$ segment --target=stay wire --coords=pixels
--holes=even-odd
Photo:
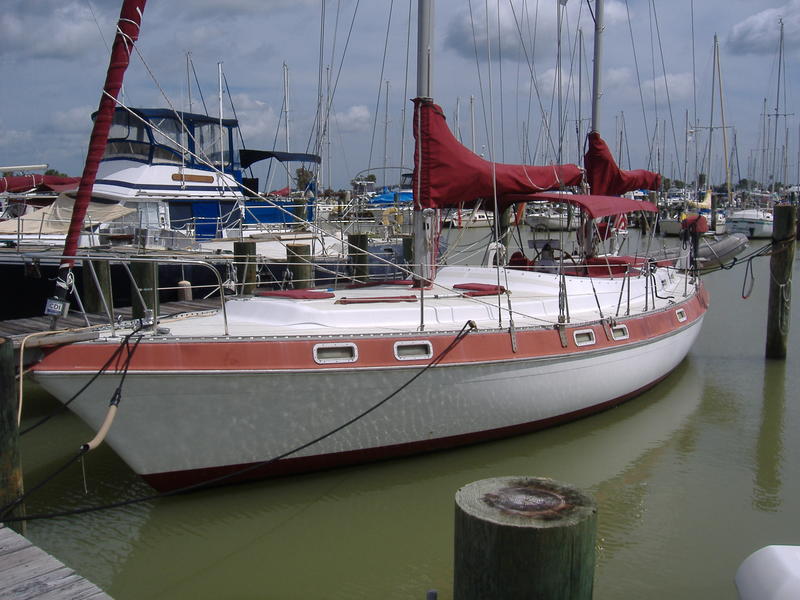
[[[111,364],[118,358],[123,349],[128,345],[130,338],[142,329],[144,325],[140,324],[124,337],[117,348],[97,372],[91,377],[89,381],[76,392],[70,399],[63,403],[53,412],[41,418],[40,420],[19,432],[20,437],[27,434],[45,423],[65,409],[87,389],[91,386],[102,373],[106,371]]]
[[[0,515],[5,523],[14,522],[40,520],[82,514],[126,506],[209,488],[225,480],[240,476],[273,463],[305,449],[337,433],[378,409],[410,385],[429,370],[437,365],[477,326],[473,320],[468,320],[449,344],[429,363],[402,385],[380,401],[328,432],[312,440],[272,458],[254,464],[240,470],[213,478],[202,482],[166,492],[161,492],[108,504],[78,508],[58,512],[42,513],[17,517],[4,518],[9,507],[4,507]],[[37,485],[32,492],[38,489],[51,480],[73,462],[77,461],[85,452],[81,451],[42,483]],[[26,493],[14,502],[12,508],[24,500],[30,493]]]

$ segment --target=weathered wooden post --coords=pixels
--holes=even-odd
[[[766,350],[766,358],[786,359],[790,317],[791,289],[791,275],[795,252],[797,210],[795,206],[785,204],[775,205],[773,217],[772,252],[770,260],[770,283],[768,307]]]
[[[257,265],[256,256],[256,242],[252,241],[234,241],[233,246],[237,277],[240,287],[240,295],[252,295],[256,286]]]
[[[155,262],[141,261],[133,261],[130,268],[132,276],[144,302],[144,307],[139,298],[139,293],[132,289],[132,318],[139,319],[145,318],[145,311],[148,309],[152,310],[154,319],[157,319],[159,308],[159,290],[158,292],[159,281],[158,264]]]
[[[594,500],[576,488],[545,478],[521,477],[500,477],[469,483],[456,493],[454,556],[454,600],[517,599],[551,599],[586,600],[592,597],[595,559],[596,507]]]
[[[82,277],[83,285],[83,304],[86,311],[90,313],[105,313],[106,305],[110,311],[113,307],[111,284],[110,263],[106,261],[83,259]],[[105,307],[103,300],[105,298]]]
[[[0,337],[0,508],[5,507],[19,498],[23,492],[23,479],[18,442],[19,438],[18,427],[18,403],[16,391],[13,343],[11,339]],[[20,516],[24,514],[24,505],[19,505],[6,516]],[[18,531],[22,532],[21,523],[19,527],[15,527]]]
[[[368,243],[368,235],[364,234],[349,234],[348,239],[349,259],[353,269],[353,278],[358,281],[365,281],[368,277],[368,257],[367,253]]]
[[[311,260],[311,250],[310,245],[302,244],[289,244],[286,246],[287,260],[295,289],[306,289],[314,287],[313,268],[313,264]]]

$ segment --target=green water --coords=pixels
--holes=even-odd
[[[800,445],[799,304],[794,301],[792,339],[787,362],[764,360],[769,259],[755,263],[756,279],[751,299],[741,300],[743,268],[706,276],[712,304],[699,340],[680,367],[655,389],[617,408],[555,429],[502,441],[396,461],[225,488],[107,511],[28,523],[27,536],[118,599],[423,599],[427,590],[438,589],[441,599],[451,598],[454,494],[459,487],[474,480],[503,475],[547,476],[580,486],[595,497],[599,506],[595,599],[639,598],[737,598],[733,578],[742,559],[767,544],[800,544],[795,508],[800,505],[800,478],[796,476]],[[62,510],[140,496],[151,493],[109,449],[102,447],[85,459],[87,495],[81,465],[75,465],[27,502],[28,513]],[[30,488],[63,462],[91,433],[74,416],[65,413],[22,439],[26,485]],[[54,408],[56,402],[29,385],[24,420],[26,425]]]

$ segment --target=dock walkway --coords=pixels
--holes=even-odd
[[[77,600],[111,600],[110,596],[94,584],[79,575],[55,558],[33,544],[23,536],[0,524],[0,599],[5,600]]]

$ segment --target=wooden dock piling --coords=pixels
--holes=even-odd
[[[16,392],[13,342],[10,338],[0,337],[0,508],[7,506],[21,496],[23,492],[23,480],[18,443],[19,438],[18,427],[18,400]],[[21,505],[13,510],[8,516],[21,516],[25,508]]]
[[[575,488],[549,479],[526,477],[503,477],[477,481],[463,487],[456,493],[454,556],[454,600],[483,600],[488,598],[552,600],[556,599],[587,600],[592,597],[595,558],[596,506],[594,500]]]
[[[130,266],[131,274],[141,295],[141,299],[135,289],[132,289],[132,316],[136,319],[146,318],[146,310],[152,310],[153,315],[158,315],[159,311],[159,268],[157,263],[153,262],[139,262],[133,261]],[[149,258],[144,255],[137,258]]]
[[[368,277],[369,271],[367,250],[369,238],[367,234],[348,234],[348,252],[353,271],[353,278],[359,281],[365,281]]]
[[[770,258],[770,274],[766,349],[765,358],[786,359],[790,321],[791,287],[791,276],[795,253],[797,221],[797,208],[791,204],[775,205],[774,211],[772,245],[772,254]]]
[[[306,289],[314,287],[313,272],[313,266],[311,258],[311,249],[310,245],[304,244],[287,244],[286,248],[287,256],[287,260],[292,276],[293,285],[295,289]]]
[[[235,241],[233,244],[233,249],[236,265],[237,278],[240,286],[238,291],[240,295],[252,295],[255,289],[257,277],[256,242],[252,241]]]

